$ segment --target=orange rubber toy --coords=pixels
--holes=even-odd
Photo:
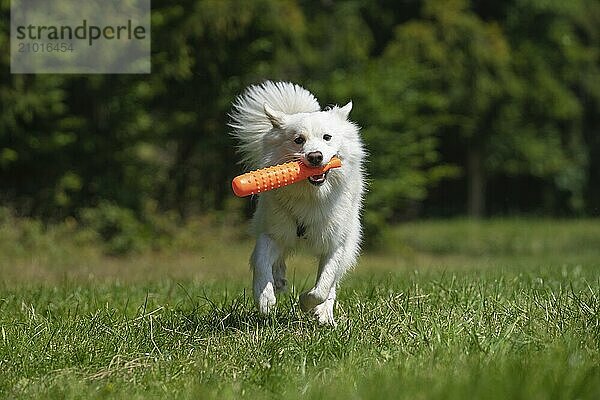
[[[232,187],[236,196],[241,197],[257,194],[289,185],[314,175],[320,175],[330,170],[328,169],[341,167],[341,160],[335,156],[325,166],[312,168],[299,161],[281,164],[250,172],[237,176],[232,182]]]

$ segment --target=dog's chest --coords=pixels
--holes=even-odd
[[[334,216],[336,215],[335,210],[327,208],[327,205],[314,205],[308,206],[305,204],[300,204],[288,211],[294,224],[293,229],[296,243],[305,245],[309,248],[318,252],[330,248],[340,237],[335,233],[340,231],[339,222]]]
[[[327,231],[321,231],[320,227],[314,226],[307,226],[301,223],[298,223],[295,228],[295,240],[289,244],[293,247],[303,247],[311,253],[318,254],[322,254],[326,252],[331,248],[335,238],[324,233]]]
[[[345,196],[331,192],[329,196],[310,196],[305,192],[288,190],[273,193],[273,197],[269,197],[265,203],[266,209],[264,214],[268,221],[267,228],[285,247],[292,248],[300,245],[310,251],[321,254],[338,245],[344,240],[347,223],[353,210],[350,204],[344,204]]]

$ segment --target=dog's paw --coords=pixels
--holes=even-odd
[[[300,307],[303,312],[308,312],[314,309],[325,301],[325,298],[318,296],[314,291],[310,291],[301,294],[299,300]]]
[[[267,296],[261,296],[258,301],[257,303],[257,307],[258,309],[261,314],[268,314],[269,312],[274,310],[276,304],[276,300],[274,296],[272,298]]]
[[[316,306],[313,311],[314,311],[314,315],[317,320],[321,325],[325,325],[334,327],[338,326],[334,318],[333,311],[333,303],[328,301],[325,302]]]
[[[259,312],[263,314],[267,314],[275,308],[276,303],[276,299],[274,289],[270,282],[255,299],[257,307]]]

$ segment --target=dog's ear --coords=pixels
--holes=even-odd
[[[275,110],[266,103],[264,103],[263,106],[265,114],[274,128],[284,128],[286,121],[286,114],[280,111]]]
[[[338,109],[336,110],[343,119],[347,119],[352,109],[353,105],[352,101],[350,101],[344,106]]]

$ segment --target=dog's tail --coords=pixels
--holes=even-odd
[[[234,102],[230,117],[229,127],[233,129],[231,133],[239,142],[239,150],[242,155],[242,160],[249,169],[261,168],[261,154],[263,150],[263,137],[271,131],[272,125],[265,113],[264,107],[266,103],[273,110],[289,114],[319,111],[320,107],[318,102],[314,95],[298,85],[287,82],[277,82],[267,81],[261,84],[248,87],[242,95],[238,96]]]

